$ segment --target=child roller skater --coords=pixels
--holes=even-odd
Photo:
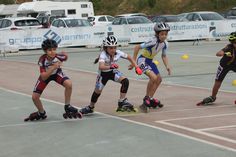
[[[145,75],[149,77],[149,81],[146,90],[146,94],[144,98],[143,99],[143,103],[140,107],[140,108],[143,112],[147,113],[149,108],[163,107],[163,106],[158,99],[154,98],[153,97],[162,80],[158,69],[156,65],[153,61],[153,58],[157,55],[159,51],[162,51],[162,59],[167,71],[169,76],[171,74],[171,70],[169,65],[168,60],[166,53],[167,52],[168,44],[166,40],[167,38],[168,33],[170,29],[169,25],[165,23],[157,23],[154,27],[155,35],[152,39],[146,42],[139,45],[135,46],[134,50],[133,59],[136,60],[138,65]],[[137,56],[140,50],[142,54],[137,58]]]
[[[108,81],[109,80],[120,83],[121,84],[120,93],[120,98],[118,101],[118,107],[116,111],[119,112],[124,112],[126,111],[131,112],[135,112],[133,105],[129,103],[127,97],[126,99],[126,94],[128,90],[129,84],[129,80],[125,77],[124,77],[120,71],[118,71],[119,66],[118,66],[117,62],[120,58],[127,59],[131,62],[131,63],[136,69],[136,73],[140,75],[141,75],[142,71],[141,70],[132,58],[127,54],[119,50],[117,50],[117,39],[113,36],[109,36],[104,40],[103,41],[103,50],[97,59],[96,59],[94,63],[99,63],[99,67],[98,68],[99,70],[97,78],[96,83],[95,89],[91,97],[91,101],[89,105],[81,109],[80,111],[82,114],[86,114],[93,113],[95,105],[98,99],[101,94],[103,89]]]
[[[208,105],[214,102],[215,102],[217,94],[225,77],[229,71],[233,71],[236,72],[236,36],[236,32],[232,32],[229,37],[229,41],[230,43],[224,48],[215,54],[217,55],[215,56],[222,57],[220,61],[216,75],[215,82],[213,87],[211,96],[205,98],[200,102],[196,105],[199,106],[204,105]]]
[[[65,90],[65,107],[64,105],[65,112],[63,115],[64,118],[82,118],[82,115],[77,109],[70,105],[70,101],[72,90],[72,83],[70,79],[63,73],[61,68],[62,62],[66,61],[67,60],[67,56],[65,53],[57,54],[56,51],[58,45],[57,45],[56,41],[50,39],[46,39],[42,44],[42,49],[44,50],[45,54],[40,57],[38,63],[38,64],[40,68],[40,75],[34,88],[32,96],[32,99],[38,111],[32,113],[24,120],[27,121],[32,121],[36,120],[45,119],[47,118],[46,112],[44,108],[40,99],[40,97],[47,85],[50,81],[54,81],[63,86],[64,86]]]

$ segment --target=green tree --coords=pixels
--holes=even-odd
[[[148,5],[150,8],[154,8],[156,4],[156,0],[148,0]]]

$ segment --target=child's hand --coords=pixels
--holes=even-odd
[[[170,67],[166,67],[166,69],[168,73],[168,75],[171,75],[171,68]]]
[[[136,74],[141,75],[142,74],[142,70],[138,67],[135,68]]]
[[[119,65],[115,63],[113,63],[112,65],[111,63],[110,69],[118,69],[119,67]]]
[[[128,66],[128,70],[132,70],[134,66],[131,64]]]
[[[62,66],[62,62],[58,61],[52,64],[53,69],[57,69],[60,68],[61,64]]]
[[[57,58],[61,61],[66,61],[68,58],[68,54],[66,52],[62,51],[61,53],[57,54]]]

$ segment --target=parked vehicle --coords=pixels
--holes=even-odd
[[[188,13],[187,12],[186,17],[189,21],[203,21],[218,20],[224,20],[225,18],[219,14],[215,12],[190,12],[192,13]]]
[[[106,25],[104,26],[111,24],[113,22],[114,18],[113,16],[107,15],[100,15],[98,16],[94,16],[88,17],[88,21],[94,26],[102,26]]]
[[[72,17],[83,18],[88,19],[86,18],[90,16],[94,16],[93,2],[62,2],[42,1],[35,1],[33,2],[26,2],[21,4],[17,10],[18,14],[18,16],[29,16],[36,17],[41,13],[45,13],[50,15],[57,16]]]
[[[151,19],[153,23],[154,22],[156,23],[159,22],[176,22],[189,21],[184,17],[183,17],[176,15],[158,15],[160,16],[155,16]]]
[[[51,27],[54,28],[52,27],[57,28],[64,28],[79,27],[91,27],[92,25],[89,21],[84,19],[70,18],[60,18],[56,19],[52,22]]]
[[[27,17],[22,17],[18,18],[6,18],[0,19],[0,30],[14,30],[31,29],[35,29],[42,28],[42,26],[39,21],[35,18]]]
[[[228,19],[236,19],[236,7],[234,7],[231,9],[227,12],[226,12],[224,17]]]
[[[112,25],[120,25],[135,24],[146,24],[151,23],[153,22],[145,17],[141,16],[126,16],[124,17],[116,17],[112,23]]]

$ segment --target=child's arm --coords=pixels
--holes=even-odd
[[[217,52],[216,55],[217,57],[221,57],[225,55],[223,54],[226,53],[222,50],[221,50]]]
[[[138,54],[140,49],[142,49],[140,45],[136,45],[134,48],[133,59],[134,62],[136,62]],[[136,65],[134,64],[130,61],[130,62],[133,64],[129,65],[129,70],[133,70],[131,69]]]
[[[66,61],[68,58],[68,56],[66,52],[62,52],[60,53],[59,53],[56,55],[58,59],[62,62]]]
[[[46,72],[46,70],[40,70],[41,74],[40,72],[40,78],[41,76],[42,80],[44,80],[44,81],[48,79],[53,72],[54,70],[58,69],[61,65],[62,63],[59,61],[55,63],[48,68]]]
[[[132,70],[133,67],[135,67],[135,70],[138,75],[141,75],[142,73],[142,71],[136,63],[134,59],[129,55],[128,54],[127,59],[130,61],[131,65],[129,66],[129,70]]]
[[[142,49],[140,45],[136,45],[134,48],[133,60],[136,61],[137,60],[137,56],[139,52],[140,49]]]
[[[131,64],[132,66],[132,68],[129,66],[129,70],[130,70],[134,67],[137,68],[138,66],[133,58],[129,55],[128,54],[127,58]]]
[[[170,69],[168,58],[166,54],[162,54],[162,59],[167,71],[168,71],[168,75],[171,75],[171,67]]]

